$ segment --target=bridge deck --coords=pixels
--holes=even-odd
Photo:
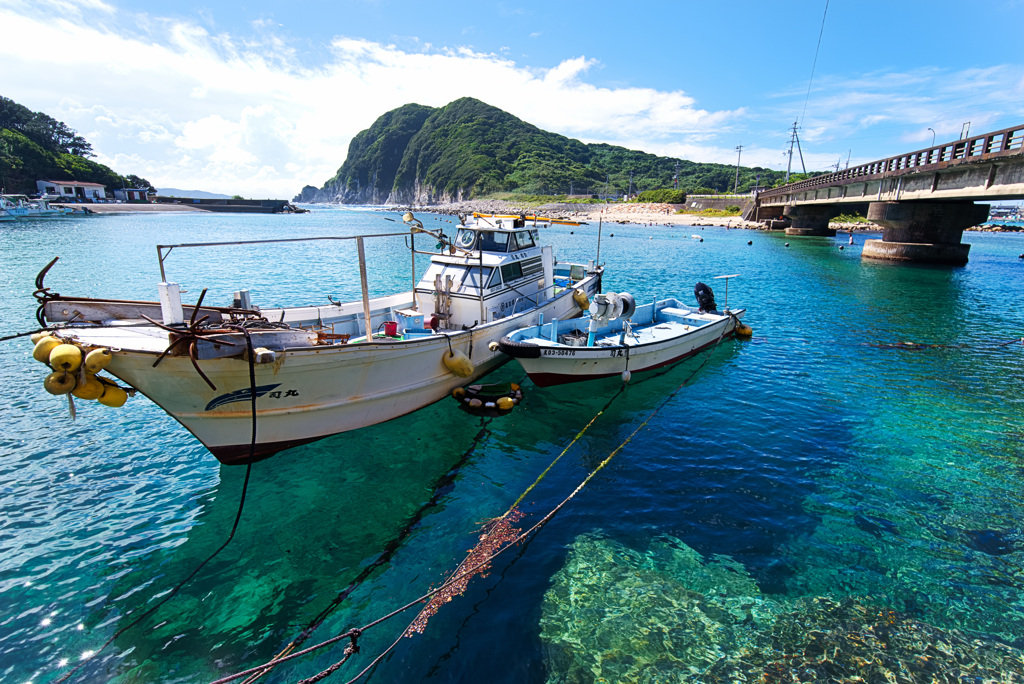
[[[1024,126],[1017,126],[872,162],[758,193],[758,202],[763,205],[794,204],[823,204],[926,199],[1024,199]]]

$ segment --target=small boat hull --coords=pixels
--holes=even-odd
[[[546,387],[651,370],[670,365],[714,346],[721,340],[734,335],[737,323],[746,311],[740,310],[724,314],[711,313],[703,314],[690,310],[676,300],[658,301],[657,317],[652,322],[650,310],[655,306],[650,304],[638,308],[633,321],[644,321],[632,326],[632,335],[622,335],[622,322],[597,331],[592,345],[571,343],[586,334],[586,319],[559,322],[520,330],[502,339],[498,346],[502,352],[518,361],[533,382],[540,387]]]

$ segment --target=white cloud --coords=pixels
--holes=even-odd
[[[736,145],[748,138],[743,164],[784,167],[785,127],[802,105],[806,90],[794,86],[778,93],[772,104],[714,110],[700,107],[693,97],[679,89],[598,86],[587,79],[598,63],[584,54],[543,69],[525,67],[504,54],[483,53],[466,46],[439,49],[413,38],[400,39],[408,49],[341,35],[330,42],[326,61],[313,67],[301,64],[293,47],[278,35],[275,21],[256,22],[254,35],[240,37],[214,32],[212,20],[190,22],[118,11],[100,0],[84,2],[0,0],[0,23],[6,32],[0,50],[4,71],[3,94],[35,110],[45,111],[85,135],[103,162],[124,173],[136,173],[157,184],[252,196],[290,197],[305,184],[322,185],[343,162],[351,137],[389,109],[411,102],[438,107],[462,96],[474,96],[544,129],[590,141],[608,142],[669,156],[734,164]],[[929,68],[907,73],[875,73],[844,79],[826,74],[816,79],[801,137],[816,148],[804,151],[810,169],[834,163],[837,153],[847,153],[849,139],[883,129],[920,143],[928,125],[943,134],[959,133],[961,121],[971,119],[973,131],[983,124],[979,102],[992,107],[991,122],[1004,110],[1023,112],[1024,75],[1019,67],[993,67],[952,73]],[[763,93],[748,93],[736,101],[764,101]]]
[[[289,197],[306,184],[322,185],[344,160],[350,138],[386,111],[411,101],[437,107],[463,96],[474,96],[543,128],[573,136],[612,140],[636,139],[645,149],[644,132],[666,139],[723,125],[742,112],[709,112],[695,108],[693,99],[681,92],[593,87],[584,80],[594,61],[581,56],[543,70],[530,70],[501,55],[479,52],[464,46],[446,50],[420,46],[411,51],[347,36],[332,41],[330,61],[316,68],[299,67],[293,49],[272,33],[276,26],[272,21],[256,22],[258,37],[242,40],[226,34],[214,34],[200,24],[138,15],[138,27],[128,32],[127,16],[96,0],[76,5],[96,14],[90,22],[53,20],[53,2],[30,5],[9,1],[0,10],[0,23],[11,38],[0,44],[0,59],[6,64],[4,94],[35,110],[43,110],[89,136],[99,159],[121,172],[140,174],[158,185],[199,188],[234,194]]]

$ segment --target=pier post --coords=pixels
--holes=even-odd
[[[836,230],[828,228],[830,220],[842,212],[836,205],[792,205],[786,207],[783,213],[791,222],[791,226],[785,229],[785,234],[791,236],[821,236],[830,237],[835,236]]]
[[[868,220],[883,227],[883,236],[881,240],[869,240],[865,242],[861,257],[896,261],[963,265],[967,263],[970,245],[961,242],[964,229],[984,222],[988,217],[989,204],[977,204],[967,201],[895,201],[891,202],[872,202],[869,206],[867,216]]]

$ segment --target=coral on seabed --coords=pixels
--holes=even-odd
[[[663,536],[651,542],[645,553],[596,535],[578,536],[562,569],[555,576],[542,605],[541,629],[550,681],[577,684],[593,682],[839,682],[1024,682],[1024,654],[1015,648],[953,630],[943,630],[874,604],[869,598],[834,600],[826,597],[766,598],[741,564],[720,555],[707,560],[678,540]]]

